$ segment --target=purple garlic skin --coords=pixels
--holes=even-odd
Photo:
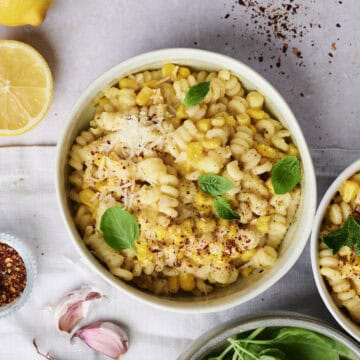
[[[70,292],[63,297],[58,303],[55,308],[55,317],[57,321],[59,330],[67,333],[71,333],[74,328],[88,315],[90,307],[92,300],[99,299],[104,296],[90,287],[83,287],[83,288]]]
[[[99,321],[83,327],[76,331],[72,338],[77,337],[81,339],[91,348],[95,351],[99,352],[115,360],[117,360],[128,351],[128,338],[126,333],[120,326],[115,323],[107,321]]]

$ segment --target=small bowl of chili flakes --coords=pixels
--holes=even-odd
[[[22,307],[29,297],[31,292],[36,271],[35,261],[26,243],[8,234],[0,233],[0,318],[10,314]]]

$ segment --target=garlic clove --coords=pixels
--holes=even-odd
[[[74,328],[77,325],[86,317],[89,312],[91,300],[99,299],[104,296],[98,292],[90,287],[86,286],[74,291],[70,292],[63,297],[58,303],[55,308],[55,318],[58,324],[58,329],[65,332],[70,333]]]
[[[71,338],[77,337],[83,340],[88,346],[94,350],[103,354],[115,360],[121,359],[119,358],[128,351],[128,339],[127,335],[123,329],[118,325],[114,323],[106,321],[99,321],[86,326],[80,328]]]

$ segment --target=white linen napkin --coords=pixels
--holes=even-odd
[[[65,292],[77,288],[83,284],[94,284],[109,296],[109,301],[96,304],[91,316],[85,323],[95,320],[106,319],[113,319],[125,325],[129,332],[130,342],[129,352],[123,358],[129,360],[175,359],[191,340],[218,324],[248,314],[271,310],[290,310],[307,313],[331,321],[330,316],[322,303],[315,287],[312,275],[308,248],[292,270],[278,283],[259,297],[243,305],[230,310],[214,314],[191,315],[177,314],[157,310],[138,302],[115,290],[93,273],[80,259],[65,230],[55,199],[54,180],[55,147],[12,147],[0,149],[0,231],[14,235],[29,243],[37,256],[38,274],[31,297],[21,310],[11,316],[0,319],[0,359],[9,360],[28,359],[39,359],[32,346],[32,339],[36,337],[39,347],[44,351],[50,351],[57,360],[103,359],[79,340],[72,346],[66,336],[57,332],[52,314],[47,310],[48,306],[55,303]],[[357,152],[347,151],[330,151],[316,150],[312,153],[319,172],[320,196],[334,175],[358,156]]]

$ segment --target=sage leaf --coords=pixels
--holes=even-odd
[[[236,220],[240,219],[240,218],[239,214],[234,211],[228,201],[222,197],[218,196],[213,201],[216,214],[221,218],[228,220]]]
[[[207,82],[202,82],[198,84],[191,87],[190,88],[186,94],[184,100],[184,104],[186,108],[192,107],[196,105],[202,101],[210,90],[210,83],[209,81]]]
[[[275,194],[283,194],[287,193],[293,189],[302,179],[301,174],[300,162],[297,157],[293,156],[288,156],[278,161],[273,167],[271,176],[271,180],[274,190]]]
[[[208,195],[216,196],[225,194],[226,193],[230,190],[234,188],[234,184],[230,181],[224,177],[214,174],[207,174],[199,176],[198,181],[199,179],[199,185],[202,192]]]
[[[126,249],[133,248],[135,242],[139,236],[139,226],[134,216],[125,210],[119,207],[113,207],[107,209],[102,216],[100,224],[100,229],[103,233],[104,239],[108,245],[115,249],[122,250]]]

